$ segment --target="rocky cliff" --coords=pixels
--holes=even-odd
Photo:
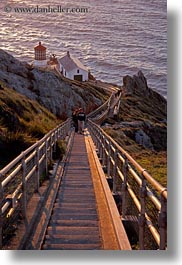
[[[148,87],[147,81],[142,72],[140,71],[132,77],[128,75],[123,78],[122,94],[119,111],[117,119],[109,118],[104,122],[103,126],[107,133],[108,133],[138,161],[143,167],[148,169],[154,177],[164,185],[167,184],[166,172],[167,162],[167,102],[165,98],[155,91]]]
[[[18,92],[26,96],[30,99],[35,100],[41,104],[57,116],[65,118],[71,115],[72,109],[76,106],[80,106],[84,108],[88,112],[92,110],[98,106],[103,102],[104,98],[104,93],[102,89],[96,91],[95,88],[85,83],[85,86],[80,86],[75,82],[71,82],[63,80],[57,75],[52,71],[40,70],[31,68],[31,66],[26,63],[21,62],[6,52],[0,49],[0,80],[8,87],[12,88]]]

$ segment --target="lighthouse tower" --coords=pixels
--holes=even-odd
[[[39,44],[39,45],[35,47],[34,48],[34,52],[35,56],[34,61],[34,66],[41,67],[45,67],[47,65],[46,52],[46,47],[44,47],[41,43],[40,41]]]

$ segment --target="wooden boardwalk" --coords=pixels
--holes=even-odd
[[[96,163],[94,161],[93,151],[91,145],[92,142],[88,133],[84,135],[75,134],[69,158],[65,170],[60,188],[59,188],[45,236],[42,248],[44,250],[81,250],[122,249],[121,245],[124,245],[123,249],[131,249],[123,227],[123,231],[118,230],[123,241],[123,244],[118,243],[117,237],[113,223],[113,217],[110,212],[108,204],[106,199],[104,193]],[[119,215],[114,217],[119,220],[119,227],[121,222]]]
[[[67,164],[62,183],[57,195],[49,225],[46,232],[46,237],[42,249],[65,249],[69,250],[76,249],[102,249],[102,241],[99,229],[99,219],[97,210],[96,201],[91,175],[84,137],[85,136],[76,134],[73,141],[73,145],[68,163]]]

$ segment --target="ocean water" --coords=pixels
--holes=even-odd
[[[167,1],[163,0],[86,0],[69,1],[65,0],[61,1],[55,0],[50,1],[46,0],[42,2],[35,0],[16,0],[8,1],[1,0],[0,7],[1,11],[0,30],[0,47],[21,60],[31,62],[34,55],[34,48],[40,40],[47,48],[47,55],[54,53],[59,57],[64,55],[67,50],[80,59],[91,71],[96,78],[104,81],[122,85],[123,76],[136,74],[141,69],[148,80],[148,86],[160,92],[163,96],[167,97]],[[55,8],[60,5],[63,8],[78,8],[77,13],[55,12],[41,12],[41,8],[49,8]],[[32,12],[15,12],[16,7],[21,8],[32,8]],[[87,8],[87,12],[78,12],[82,8]]]

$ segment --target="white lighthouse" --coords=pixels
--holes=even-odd
[[[35,47],[34,48],[34,52],[35,56],[34,61],[34,66],[41,67],[45,67],[47,66],[46,51],[46,47],[44,47],[41,43],[40,41],[39,44],[39,45]]]

